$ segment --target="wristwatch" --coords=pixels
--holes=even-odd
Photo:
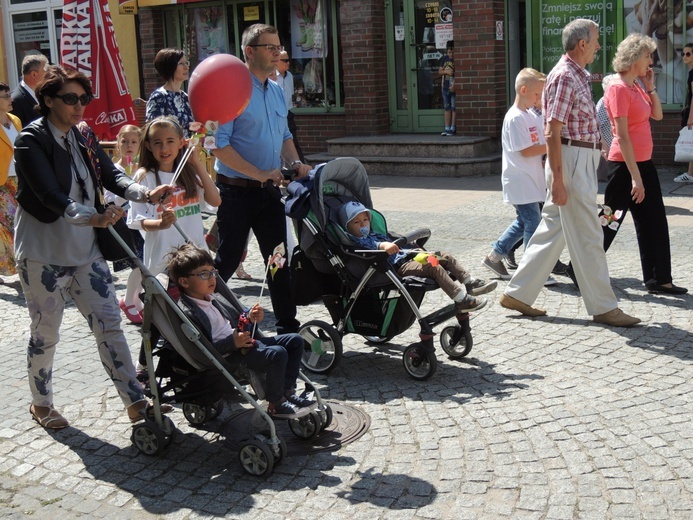
[[[290,163],[290,167],[291,165],[292,167],[298,164],[303,164],[301,160],[295,160]]]

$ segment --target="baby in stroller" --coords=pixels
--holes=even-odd
[[[210,253],[191,244],[184,244],[169,254],[167,266],[170,278],[178,285],[181,295],[178,304],[185,314],[208,339],[219,353],[232,363],[239,362],[254,371],[266,374],[266,397],[269,402],[268,413],[272,418],[291,419],[307,416],[316,406],[316,402],[296,394],[296,380],[298,376],[304,347],[304,340],[299,334],[284,334],[258,341],[252,337],[254,324],[261,322],[265,311],[258,305],[253,306],[247,313],[241,314],[219,294],[214,294],[218,273],[214,266],[214,261]],[[235,329],[230,323],[239,323]]]
[[[414,276],[434,279],[445,293],[452,299],[458,312],[463,313],[479,310],[487,304],[487,299],[477,297],[493,290],[498,286],[496,281],[487,282],[481,279],[475,278],[459,264],[453,256],[444,252],[434,254],[415,249],[402,249],[388,236],[372,232],[370,227],[371,213],[361,202],[349,201],[341,206],[338,214],[339,222],[346,231],[354,244],[369,250],[384,250],[388,255],[388,261],[401,277]],[[460,283],[455,282],[448,273],[454,276]],[[424,253],[419,255],[417,251]]]

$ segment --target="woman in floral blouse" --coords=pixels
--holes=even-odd
[[[160,116],[172,116],[177,118],[187,137],[190,137],[189,124],[194,121],[187,93],[181,90],[182,83],[189,78],[189,68],[190,64],[183,50],[168,48],[159,51],[155,57],[154,64],[156,70],[165,82],[163,86],[155,90],[148,99],[146,110],[146,120],[149,121]]]

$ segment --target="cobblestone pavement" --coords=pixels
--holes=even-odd
[[[345,336],[345,358],[330,376],[313,376],[326,397],[364,410],[372,420],[369,432],[336,452],[287,457],[267,480],[247,476],[217,433],[190,428],[178,408],[170,415],[180,430],[169,449],[156,458],[140,455],[129,439],[131,428],[121,404],[103,370],[84,320],[71,305],[66,312],[55,368],[56,405],[71,422],[72,428],[49,433],[30,420],[25,355],[29,323],[16,275],[0,287],[3,383],[0,387],[0,516],[4,518],[256,518],[260,519],[487,518],[605,518],[693,518],[693,434],[692,297],[653,296],[643,290],[633,223],[628,217],[608,256],[613,285],[623,310],[643,319],[644,325],[630,330],[593,325],[568,278],[542,291],[536,304],[549,310],[548,318],[527,319],[506,311],[496,304],[505,282],[490,297],[491,306],[473,316],[474,350],[462,361],[449,360],[439,348],[439,371],[426,383],[410,379],[402,368],[401,351],[418,336],[416,326],[381,348],[367,346],[359,336]],[[431,248],[450,251],[482,277],[481,259],[514,215],[502,202],[499,178],[446,179],[381,177],[372,179],[374,201],[394,231],[424,226],[432,228]],[[673,184],[674,171],[660,173],[669,216],[674,281],[693,290],[693,186]],[[231,280],[231,287],[251,303],[258,297],[260,282]],[[300,319],[328,318],[323,306],[300,307]],[[258,278],[263,272],[255,245],[245,268]],[[422,309],[431,310],[446,303],[439,290],[427,296]],[[138,326],[124,325],[135,355],[138,348]],[[124,275],[117,286],[124,290]]]

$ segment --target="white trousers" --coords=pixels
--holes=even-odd
[[[598,189],[596,170],[600,156],[599,150],[562,145],[562,160],[564,184],[568,195],[568,203],[564,206],[558,206],[553,203],[549,192],[542,213],[542,219],[531,239],[516,271],[504,292],[510,296],[529,305],[533,304],[566,244],[588,315],[604,314],[618,306],[615,295],[611,287],[605,253],[603,247],[603,232],[599,221],[596,201]],[[547,185],[551,185],[551,172],[547,161],[546,169]]]

